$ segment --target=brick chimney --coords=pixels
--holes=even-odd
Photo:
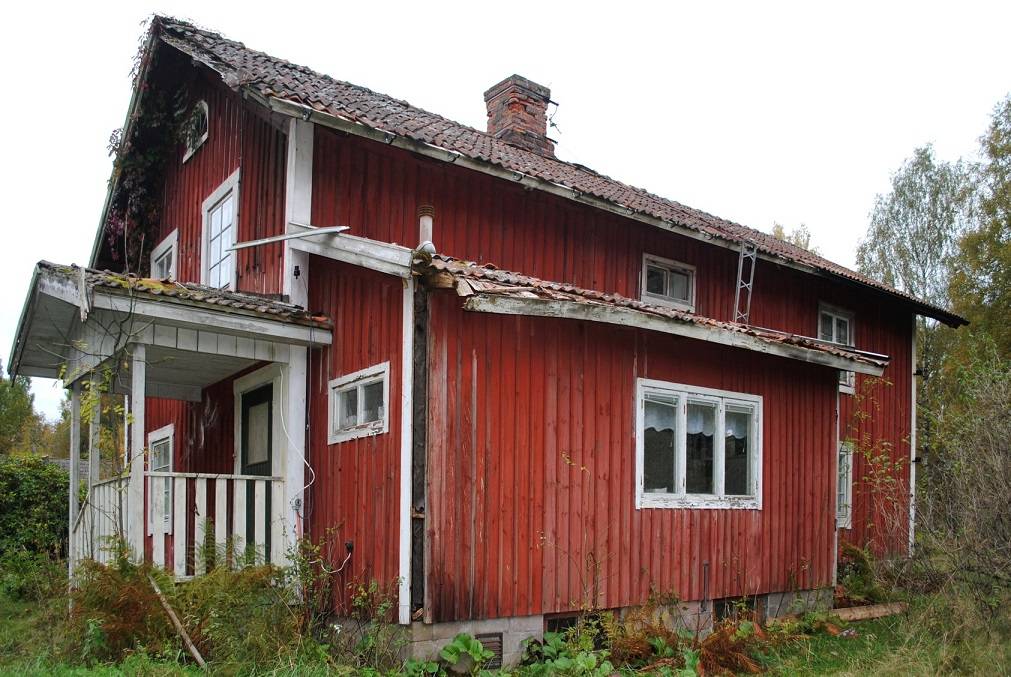
[[[550,90],[521,76],[514,74],[488,89],[484,94],[487,110],[488,120],[487,129],[488,133],[512,145],[549,157],[554,157],[554,141],[547,136],[547,107],[550,100]]]

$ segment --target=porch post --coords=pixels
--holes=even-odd
[[[134,344],[131,348],[130,372],[131,376],[130,407],[132,418],[130,429],[130,466],[127,509],[129,522],[128,531],[128,543],[137,561],[144,561],[144,540],[146,516],[144,508],[145,434],[145,412],[146,346],[142,344]]]
[[[73,551],[74,540],[73,535],[79,512],[78,494],[80,481],[80,453],[81,433],[80,386],[79,382],[74,382],[71,386],[71,419],[70,423],[69,476],[69,496],[68,500],[69,512],[69,529],[71,550]],[[74,557],[72,552],[70,559],[72,575],[73,569]]]
[[[89,493],[92,486],[99,481],[100,469],[100,450],[99,446],[100,434],[101,396],[99,389],[99,379],[94,375],[91,380],[90,390],[92,401],[89,424]]]
[[[283,367],[285,399],[282,403],[287,430],[284,438],[286,451],[282,468],[284,505],[278,513],[282,520],[284,537],[279,547],[274,545],[274,550],[278,555],[278,563],[287,564],[287,547],[295,545],[305,530],[302,520],[305,500],[304,496],[306,452],[305,444],[306,428],[307,348],[292,345],[290,349],[288,364]]]

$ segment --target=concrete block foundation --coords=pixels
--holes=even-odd
[[[440,650],[461,632],[476,636],[487,634],[502,634],[502,666],[507,667],[514,666],[521,660],[524,641],[530,638],[543,639],[545,620],[543,615],[528,616],[428,624],[417,622],[411,623],[409,656],[421,660],[438,660]],[[674,630],[682,630],[703,637],[713,630],[715,602],[711,600],[706,602],[691,601],[660,605],[647,611],[640,606],[611,610],[626,623],[647,622],[661,624]],[[833,597],[832,588],[770,593],[758,596],[756,606],[761,605],[767,619],[792,614],[830,610]]]

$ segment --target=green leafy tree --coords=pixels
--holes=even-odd
[[[967,318],[975,329],[989,336],[1000,355],[1006,358],[1011,357],[1011,255],[1011,95],[996,106],[990,126],[981,140],[983,162],[979,171],[979,228],[964,235],[958,244],[958,256],[954,262],[951,278],[950,293],[954,309]]]
[[[935,305],[945,307],[949,305],[948,291],[950,271],[959,252],[959,240],[972,225],[975,190],[973,168],[960,161],[949,163],[936,160],[931,146],[927,145],[915,150],[894,175],[890,192],[876,197],[867,232],[857,250],[857,264],[860,272]],[[921,317],[918,321],[918,366],[923,378],[918,393],[919,414],[918,437],[924,457],[929,455],[932,437],[931,419],[926,413],[939,405],[934,380],[953,337],[936,323]]]
[[[806,225],[802,224],[788,232],[782,224],[778,223],[774,223],[772,229],[772,236],[784,241],[816,254],[820,254],[819,249],[812,244],[812,236],[810,231]]]
[[[959,237],[971,226],[974,189],[972,168],[961,161],[950,163],[936,161],[931,145],[917,148],[893,176],[890,192],[876,197],[867,232],[857,250],[857,266],[861,272],[933,304],[946,306],[948,302],[948,272],[951,262],[958,254]]]
[[[26,436],[37,423],[37,417],[33,408],[33,397],[29,391],[30,379],[20,376],[12,380],[2,377],[2,368],[0,368],[0,454],[10,454],[16,451],[30,451],[19,447],[26,441]]]

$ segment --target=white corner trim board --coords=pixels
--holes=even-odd
[[[407,626],[410,622],[411,559],[411,504],[413,429],[413,377],[414,304],[415,282],[411,277],[404,280],[402,320],[401,393],[401,403],[400,426],[401,424],[399,531],[399,570],[398,619],[400,624]]]

